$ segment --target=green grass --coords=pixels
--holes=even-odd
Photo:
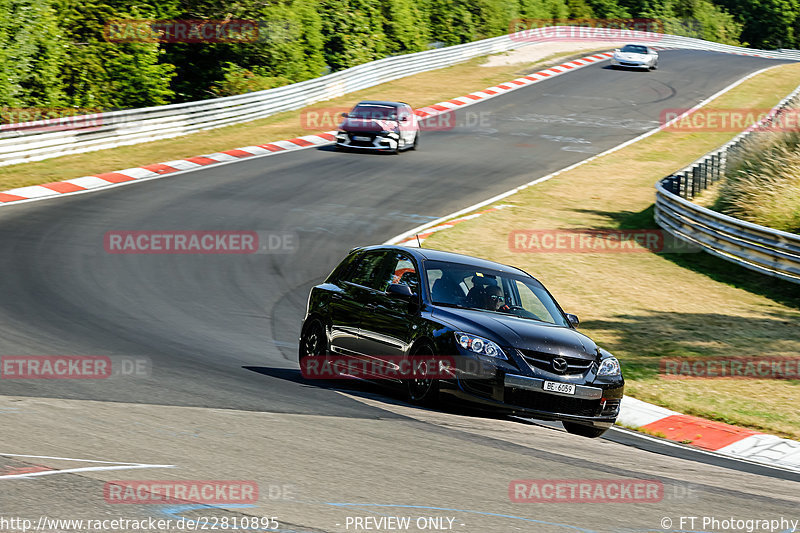
[[[660,254],[650,253],[522,253],[509,250],[508,235],[514,229],[655,229],[653,217],[654,185],[656,181],[730,140],[735,132],[688,133],[664,131],[502,200],[513,208],[494,211],[435,234],[424,243],[425,247],[450,250],[518,266],[538,277],[554,294],[565,310],[581,316],[581,330],[620,358],[626,375],[626,394],[678,411],[800,440],[800,412],[797,408],[800,382],[776,380],[663,379],[658,376],[659,360],[665,357],[716,357],[747,356],[796,357],[800,352],[800,285],[762,276],[705,253]],[[800,77],[800,64],[778,66],[745,82],[713,102],[714,108],[772,107],[795,88]]]

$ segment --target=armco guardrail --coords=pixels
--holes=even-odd
[[[0,126],[0,166],[157,140],[267,117],[280,112],[292,110],[406,76],[455,64],[478,56],[499,53],[537,42],[561,40],[557,32],[564,27],[537,28],[538,33],[526,34],[522,32],[465,44],[383,59],[317,78],[283,87],[241,95],[201,101],[146,108],[107,112],[83,121],[74,116],[68,121],[76,127],[43,128],[41,122]],[[643,40],[655,46],[685,48],[756,55],[778,59],[800,60],[800,51],[763,51],[713,43],[697,39],[633,31],[608,30],[606,38],[610,41]],[[602,32],[594,31],[593,38],[603,38]]]
[[[756,128],[751,128],[722,147],[704,156],[680,171],[659,181],[656,186],[655,220],[663,229],[678,238],[698,245],[708,252],[752,270],[800,284],[800,235],[773,229],[737,219],[694,204],[690,199],[724,175],[728,161],[737,156],[743,142],[752,136],[762,133]],[[795,107],[800,99],[800,86],[775,107],[770,114],[759,124],[769,124],[782,110]]]
[[[507,51],[528,43],[514,41],[507,35],[471,43],[400,56],[386,58],[310,80],[268,90],[202,101],[103,113],[99,125],[96,120],[87,126],[54,131],[42,131],[42,123],[17,124],[0,130],[0,166],[162,139],[267,117],[280,112],[296,109],[406,76],[455,64],[479,56]],[[81,123],[76,117],[72,122]]]

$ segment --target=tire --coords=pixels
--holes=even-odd
[[[419,145],[419,140],[420,134],[418,130],[415,136],[412,146],[408,149],[412,151],[418,150],[417,149]]]
[[[597,438],[601,436],[606,432],[608,428],[601,428],[572,422],[562,421],[562,424],[568,433],[590,438]]]
[[[439,396],[439,384],[437,379],[410,379],[406,381],[406,394],[409,401],[414,404],[432,407],[438,404]],[[414,350],[411,355],[414,356],[421,356],[434,355],[433,350],[426,345],[422,345]]]
[[[327,340],[324,328],[318,320],[315,320],[306,327],[304,327],[300,341],[298,357],[302,370],[302,365],[304,360],[309,357],[319,357],[327,355],[328,350],[327,345]]]

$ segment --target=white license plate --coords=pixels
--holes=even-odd
[[[358,141],[364,141],[368,142],[372,140],[371,139],[370,137],[360,136],[355,136],[354,135],[353,140]]]
[[[556,382],[546,381],[545,380],[543,389],[546,391],[555,392],[566,394],[574,395],[576,389],[574,384]]]

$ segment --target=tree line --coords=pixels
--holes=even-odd
[[[40,107],[57,108],[112,109],[140,107],[210,98],[269,88],[308,79],[380,58],[502,35],[514,19],[623,18],[653,18],[662,21],[666,31],[731,44],[741,43],[764,48],[797,47],[799,0],[574,0],[59,0],[0,0],[0,108]],[[202,19],[258,21],[258,35],[256,39],[208,42],[168,42],[109,39],[110,20],[198,20]]]

